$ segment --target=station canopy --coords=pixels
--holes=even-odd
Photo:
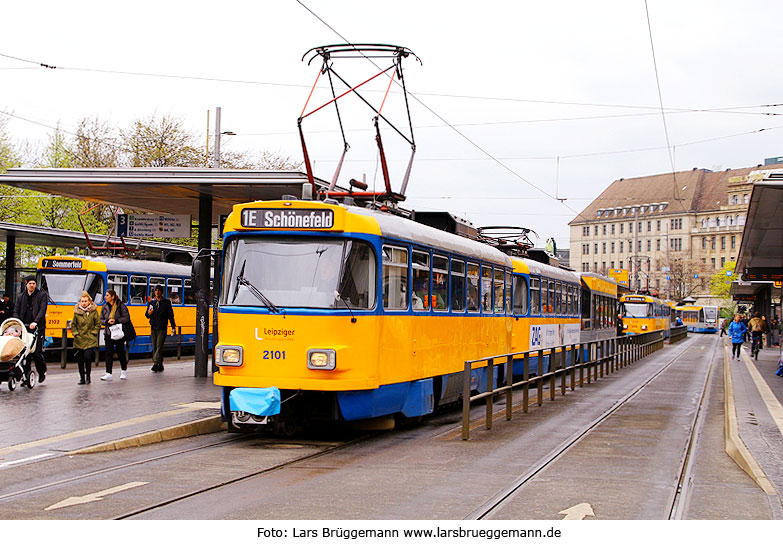
[[[132,168],[88,169],[9,169],[6,174],[0,175],[0,183],[26,189],[155,213],[177,215],[190,214],[194,220],[199,217],[199,200],[202,195],[212,197],[212,223],[216,224],[219,216],[230,213],[234,204],[262,200],[274,200],[286,195],[302,196],[302,186],[308,182],[306,174],[296,171],[270,171],[187,168]],[[316,185],[325,188],[329,186],[326,182],[316,179]]]
[[[772,174],[767,180],[754,184],[749,205],[747,220],[745,225],[736,269],[742,276],[742,281],[776,281],[783,280],[783,176]]]

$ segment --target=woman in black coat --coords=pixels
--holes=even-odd
[[[116,351],[121,367],[121,372],[120,379],[127,379],[127,360],[125,350],[125,338],[114,340],[111,339],[110,328],[112,325],[130,323],[130,317],[129,312],[126,306],[118,297],[114,290],[108,289],[105,295],[105,303],[101,311],[100,320],[102,326],[105,327],[104,334],[106,353],[106,372],[100,379],[104,381],[113,381],[112,372],[114,352]]]

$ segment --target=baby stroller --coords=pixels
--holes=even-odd
[[[21,383],[30,389],[34,388],[37,382],[37,375],[28,359],[30,359],[37,340],[37,331],[33,333],[28,332],[22,321],[16,318],[10,318],[3,321],[0,325],[0,382],[6,381],[10,391],[15,390],[17,385]],[[26,366],[31,370],[26,374]]]

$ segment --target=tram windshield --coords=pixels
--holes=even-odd
[[[83,291],[87,291],[97,304],[103,304],[103,278],[97,273],[73,273],[45,271],[40,271],[38,281],[39,287],[48,293],[52,301],[59,304],[74,304],[78,302]]]
[[[704,307],[703,310],[704,314],[704,318],[708,321],[716,321],[717,319],[718,311],[717,307]]]
[[[369,244],[361,241],[345,239],[288,237],[259,237],[233,239],[225,252],[223,287],[220,304],[236,306],[259,306],[259,300],[246,283],[251,284],[277,307],[336,309],[343,308],[370,309],[375,306],[376,294],[376,261],[374,252]]]
[[[646,303],[624,303],[624,315],[627,317],[639,318],[643,318],[648,317],[652,315],[651,309],[651,305]]]

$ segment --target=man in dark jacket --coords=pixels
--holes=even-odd
[[[152,372],[161,372],[164,370],[163,361],[163,348],[166,337],[167,322],[170,322],[172,329],[172,335],[176,335],[176,327],[173,309],[170,300],[163,297],[163,287],[158,285],[155,289],[155,298],[151,300],[148,306],[146,314],[150,322],[151,328],[151,337],[153,348],[153,365],[151,369]]]
[[[43,354],[43,344],[45,336],[46,314],[48,303],[48,294],[37,288],[37,282],[35,276],[25,276],[26,289],[18,296],[14,306],[13,315],[21,320],[30,332],[37,331],[38,337],[32,355],[38,375],[38,382],[43,384],[47,368]]]

